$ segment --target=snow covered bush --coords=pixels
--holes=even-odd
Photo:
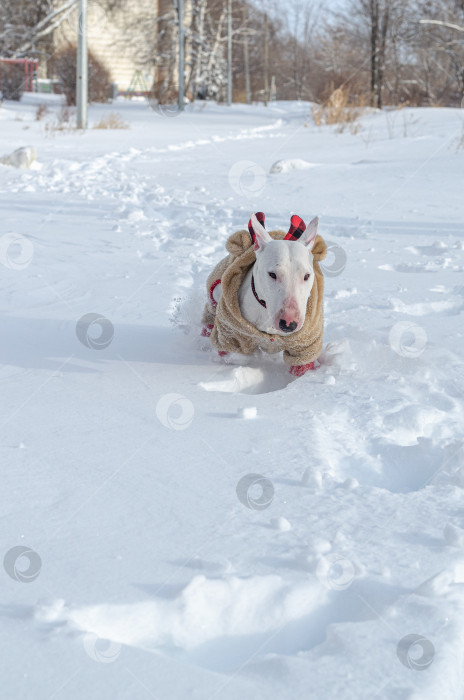
[[[76,79],[77,57],[77,50],[75,46],[69,46],[57,53],[53,59],[52,70],[60,82],[62,90],[66,97],[66,101],[68,106],[76,104]],[[94,55],[90,50],[88,56],[88,68],[89,102],[106,102],[109,98],[111,90],[111,78],[108,70]]]

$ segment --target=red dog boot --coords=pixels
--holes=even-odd
[[[307,363],[309,364],[291,366],[289,371],[293,375],[297,377],[301,377],[302,376],[309,370],[313,370],[315,369],[314,362]]]
[[[202,337],[210,337],[212,330],[214,326],[213,324],[207,324],[207,325],[203,327],[201,334]]]
[[[218,355],[221,357],[227,356],[229,353],[226,351],[218,351]]]

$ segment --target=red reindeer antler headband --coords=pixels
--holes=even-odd
[[[297,215],[293,215],[291,218],[291,224],[288,232],[284,240],[298,240],[304,232],[306,228],[305,222]]]
[[[286,235],[284,240],[290,240],[295,241],[299,239],[306,229],[306,223],[297,215],[293,215],[291,218],[291,224],[288,232]],[[256,235],[253,228],[251,218],[248,223],[248,228],[253,245],[254,244]],[[265,217],[264,212],[257,212],[255,215],[260,224],[264,227]]]

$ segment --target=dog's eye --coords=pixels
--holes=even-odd
[[[304,281],[307,281],[310,277],[310,273],[306,273],[304,277]]]
[[[275,273],[274,272],[270,272],[268,273],[269,275],[272,279],[276,279],[277,278]]]

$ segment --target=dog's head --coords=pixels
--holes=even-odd
[[[299,216],[293,216],[288,234],[283,240],[274,240],[268,233],[256,215],[252,214],[249,227],[256,255],[256,262],[253,269],[253,274],[256,291],[267,307],[269,328],[265,331],[272,334],[287,335],[300,330],[304,324],[307,304],[314,281],[314,274],[312,249],[317,235],[318,217],[314,218],[307,227]],[[264,215],[258,215],[263,223]]]

